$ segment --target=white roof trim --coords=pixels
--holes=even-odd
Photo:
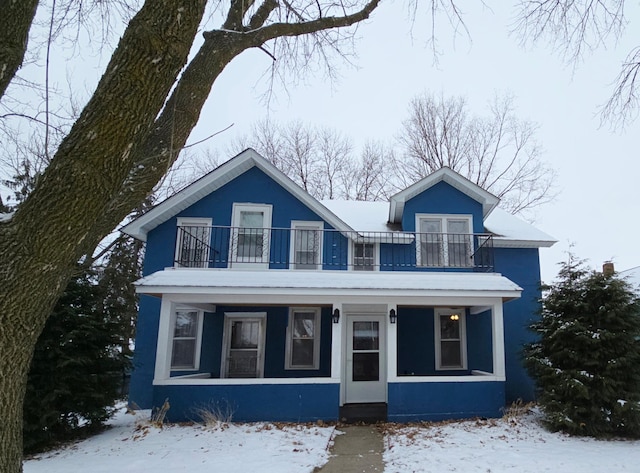
[[[401,222],[405,203],[412,198],[440,182],[443,181],[477,201],[481,203],[483,207],[483,215],[486,216],[499,204],[499,198],[490,193],[471,181],[454,171],[448,167],[443,167],[403,190],[399,192],[390,198],[390,204],[389,221],[393,223]]]
[[[279,298],[284,303],[290,298],[309,297],[308,301],[345,299],[351,297],[384,298],[401,302],[405,300],[422,301],[426,298],[438,297],[497,298],[508,300],[520,297],[521,287],[498,273],[403,272],[302,271],[284,270],[260,271],[220,269],[200,269],[168,268],[145,277],[136,283],[137,292],[145,294],[181,294],[218,296],[220,300],[237,296],[259,296],[257,300],[266,300],[261,298]]]
[[[197,201],[221,187],[255,166],[263,171],[316,213],[325,221],[337,230],[353,231],[348,225],[300,187],[254,150],[249,148],[162,202],[139,218],[121,228],[120,231],[146,242],[147,233],[154,228],[168,220]]]

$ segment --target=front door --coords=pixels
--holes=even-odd
[[[347,322],[346,345],[347,351],[345,373],[345,403],[363,403],[386,402],[385,322],[385,317],[374,315],[347,315]]]

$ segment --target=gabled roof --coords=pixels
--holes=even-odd
[[[159,204],[139,218],[124,226],[119,230],[145,242],[148,232],[176,215],[180,212],[254,167],[258,168],[287,190],[337,230],[352,231],[353,229],[300,187],[254,150],[249,148]]]
[[[443,181],[475,200],[481,203],[483,208],[483,215],[486,216],[499,204],[499,198],[490,193],[471,181],[462,176],[448,167],[443,167],[405,189],[399,192],[390,198],[389,222],[394,223],[401,222],[404,209],[405,203],[417,195]]]
[[[625,278],[628,283],[632,285],[633,289],[640,294],[640,266],[623,271],[620,272],[619,275]]]

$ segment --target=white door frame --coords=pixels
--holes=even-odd
[[[341,381],[342,406],[347,403],[387,402],[387,319],[386,312],[387,306],[379,306],[345,309],[345,321],[343,343],[344,354]],[[353,321],[373,321],[378,322],[379,332],[378,348],[379,358],[379,381],[351,381],[353,360],[352,345]]]

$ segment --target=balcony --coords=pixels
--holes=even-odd
[[[448,271],[493,272],[493,240],[490,234],[419,233],[415,232],[364,232],[329,230],[310,227],[286,228],[256,228],[217,226],[178,226],[175,267],[269,269],[385,271]]]

